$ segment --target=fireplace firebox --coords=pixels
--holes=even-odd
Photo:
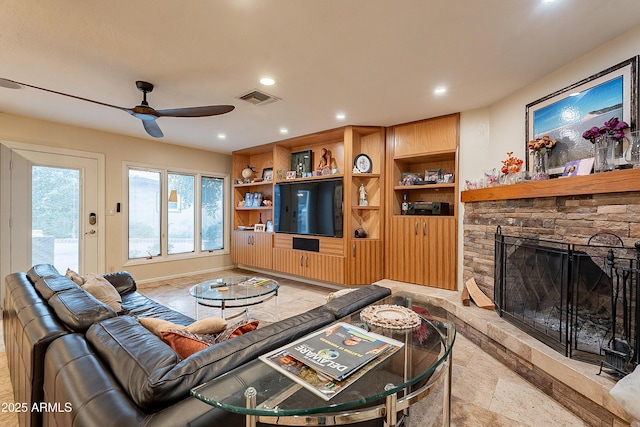
[[[593,236],[586,245],[569,244],[527,237],[503,235],[499,226],[495,235],[495,275],[494,298],[498,315],[568,357],[599,365],[613,375],[622,376],[631,372],[638,363],[640,350],[640,334],[639,327],[640,311],[637,300],[640,284],[640,242],[636,243],[634,248],[625,248],[617,236],[605,233]]]

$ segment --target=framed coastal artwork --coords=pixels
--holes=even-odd
[[[638,55],[569,86],[528,104],[525,113],[526,125],[525,152],[528,141],[547,135],[558,142],[550,153],[548,166],[550,174],[563,174],[567,162],[593,157],[593,144],[582,137],[583,132],[595,126],[602,127],[605,122],[613,117],[628,123],[632,131],[636,129],[638,110]],[[527,170],[529,167],[529,155],[526,159]],[[622,155],[623,148],[620,146],[618,155]]]

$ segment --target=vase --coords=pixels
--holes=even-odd
[[[640,131],[636,131],[634,132],[630,132],[627,138],[628,142],[628,147],[625,153],[625,158],[626,162],[634,168],[640,167]]]
[[[545,180],[549,179],[548,166],[548,152],[532,151],[532,163],[531,180],[534,181]]]
[[[616,140],[606,135],[598,138],[594,144],[594,173],[610,171],[615,170],[615,146]]]

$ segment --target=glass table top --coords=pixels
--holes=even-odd
[[[428,384],[434,374],[442,368],[450,353],[455,340],[455,326],[444,309],[424,296],[407,293],[397,293],[375,303],[406,307],[417,313],[420,319],[418,326],[407,329],[390,329],[366,323],[360,317],[360,311],[338,320],[402,342],[404,346],[380,363],[373,365],[362,375],[329,400],[325,400],[290,378],[258,359],[243,365],[211,381],[192,389],[191,395],[213,406],[241,414],[261,416],[292,416],[325,413],[357,408],[379,403],[392,394],[397,394],[398,399],[420,390]],[[255,408],[248,408],[246,392],[249,387],[255,389]]]
[[[279,284],[275,281],[271,279],[259,277],[251,277],[241,276],[239,277],[231,277],[209,280],[195,285],[189,289],[190,295],[198,299],[222,301],[249,299],[258,297],[274,293],[278,290]]]

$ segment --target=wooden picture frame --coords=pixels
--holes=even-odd
[[[525,152],[528,154],[527,144],[530,140],[547,135],[556,140],[557,144],[549,154],[549,174],[562,174],[566,162],[593,157],[593,144],[581,136],[585,131],[595,126],[600,127],[608,120],[614,117],[629,124],[631,131],[635,130],[638,112],[638,55],[526,105],[525,119],[526,123]],[[529,169],[529,154],[526,158],[526,169]]]

